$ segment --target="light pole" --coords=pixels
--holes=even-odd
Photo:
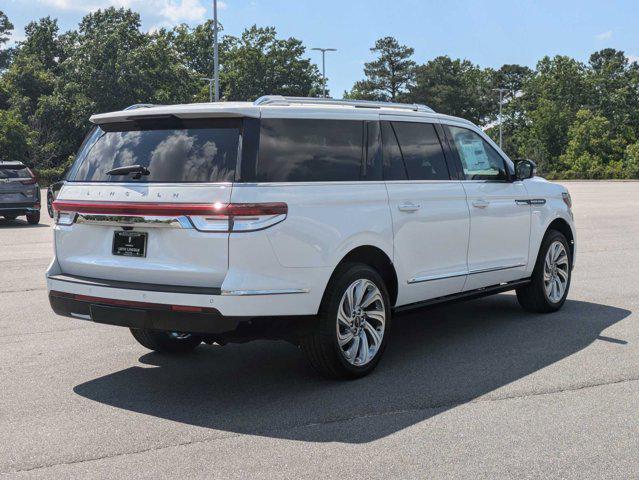
[[[219,62],[218,39],[218,25],[217,4],[217,0],[213,0],[214,31],[214,75],[213,75],[215,87],[215,102],[219,102]]]
[[[212,102],[213,102],[213,87],[215,79],[213,78],[203,77],[202,80],[207,81],[209,84],[209,101]]]
[[[503,139],[502,124],[503,124],[502,119],[503,94],[508,91],[510,90],[503,88],[497,88],[492,90],[500,92],[499,93],[499,146],[501,150],[502,148]]]
[[[337,51],[337,49],[331,48],[313,48],[310,50],[317,51],[321,51],[322,53],[322,67],[323,89],[323,97],[325,98],[327,97],[326,84],[325,64],[325,60],[326,52],[333,52]]]

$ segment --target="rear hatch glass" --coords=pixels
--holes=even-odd
[[[92,132],[83,145],[73,169],[69,176],[69,181],[84,182],[186,183],[233,182],[235,174],[241,125],[241,119],[182,120],[175,118],[145,121],[114,123],[98,127]],[[145,168],[145,173],[140,175],[135,173],[108,174],[116,169],[136,165]]]

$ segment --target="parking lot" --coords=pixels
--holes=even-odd
[[[230,478],[638,478],[639,471],[639,182],[566,182],[572,194],[578,232],[577,263],[570,295],[562,312],[535,316],[520,309],[512,293],[424,310],[398,318],[384,360],[371,376],[354,382],[332,382],[315,377],[296,348],[280,341],[202,348],[188,357],[168,358],[145,351],[124,329],[57,317],[49,309],[44,274],[53,252],[51,221],[43,211],[43,224],[34,227],[21,220],[0,222],[0,473],[18,477],[61,478],[153,477]]]

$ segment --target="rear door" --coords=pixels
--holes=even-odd
[[[381,122],[384,162],[384,172],[394,230],[394,259],[400,283],[398,305],[408,304],[460,292],[463,287],[467,271],[466,259],[469,234],[469,214],[464,190],[460,182],[451,176],[440,138],[437,125],[420,118],[383,116]]]
[[[478,133],[468,128],[450,125],[444,127],[453,150],[457,156],[463,186],[466,191],[471,218],[471,232],[468,253],[469,276],[464,289],[470,290],[524,278],[528,261],[531,213],[527,192],[523,182],[515,180],[510,172],[505,159]]]
[[[217,287],[221,285],[228,267],[228,218],[219,214],[230,201],[232,184],[236,169],[242,126],[241,119],[215,119],[184,121],[170,118],[167,122],[158,120],[106,125],[94,130],[79,152],[78,159],[57,199],[56,253],[63,273],[93,278],[167,285]],[[111,171],[119,167],[136,167],[140,168],[129,173],[115,174]]]

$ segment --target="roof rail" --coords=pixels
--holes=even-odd
[[[122,110],[125,110],[123,111],[133,110],[141,108],[149,108],[157,106],[157,105],[154,104],[143,103],[139,104],[134,104],[129,106]]]
[[[328,98],[300,97],[295,97],[275,95],[263,96],[254,101],[254,105],[258,106],[263,105],[286,106],[291,105],[332,105],[351,106],[357,108],[372,108],[376,109],[383,108],[389,108],[407,110],[419,112],[425,112],[434,113],[433,109],[425,105],[417,104],[408,104],[389,102],[361,100],[338,99]]]

